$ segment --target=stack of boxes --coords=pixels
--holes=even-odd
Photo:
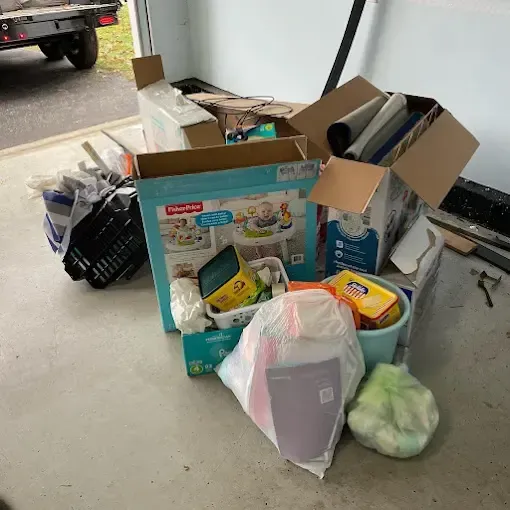
[[[437,208],[478,147],[478,142],[455,118],[434,99],[406,95],[411,110],[423,113],[423,121],[395,148],[385,167],[339,158],[332,155],[326,136],[328,127],[339,119],[384,93],[359,76],[309,106],[278,102],[279,108],[270,105],[253,110],[252,101],[207,94],[195,94],[168,102],[169,109],[145,92],[163,77],[160,60],[156,57],[135,60],[134,65],[144,127],[149,148],[167,150],[186,149],[178,157],[163,153],[139,157],[137,183],[165,330],[171,330],[168,283],[159,235],[151,234],[155,206],[168,202],[174,184],[185,182],[174,177],[197,173],[193,193],[205,192],[210,172],[219,172],[217,178],[225,179],[224,189],[228,190],[227,177],[247,166],[268,165],[267,157],[275,157],[275,173],[278,166],[321,160],[325,166],[322,176],[304,180],[299,186],[307,189],[307,201],[328,208],[325,270],[328,277],[344,269],[380,275],[402,288],[410,298],[412,309],[408,328],[402,332],[400,343],[406,347],[433,298],[444,241],[440,233],[423,215],[426,206]],[[224,133],[249,111],[257,122],[274,122],[279,137],[290,140],[284,156],[275,147],[284,140],[252,141],[239,151],[240,144],[229,145],[225,154],[209,147],[224,142]],[[307,255],[302,277],[308,279],[315,278],[315,258]],[[316,232],[316,208],[307,210],[307,227]],[[307,230],[307,249],[316,250],[314,235]],[[301,158],[294,157],[299,150]]]

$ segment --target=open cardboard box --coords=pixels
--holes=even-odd
[[[136,156],[135,183],[137,188],[152,269],[163,325],[166,331],[176,330],[170,309],[170,280],[184,276],[197,279],[198,270],[228,244],[234,244],[240,248],[242,256],[248,261],[269,256],[269,250],[275,250],[284,263],[289,278],[304,281],[315,280],[316,230],[317,205],[306,199],[318,178],[320,161],[307,159],[307,137],[300,136],[278,139],[166,152],[142,154]],[[274,212],[280,212],[283,201],[292,215],[292,226],[261,237],[245,236],[244,218],[257,212],[255,206],[275,199]],[[195,233],[189,245],[176,246],[175,242],[181,228],[186,228],[186,234],[191,236],[190,225]],[[169,221],[175,223],[186,220],[172,238],[169,232]],[[258,249],[265,253],[258,257]]]
[[[146,57],[134,58],[132,62],[138,94],[139,109],[148,150],[150,152],[159,152],[220,145],[224,143],[224,138],[219,128],[216,118],[205,110],[188,99],[165,81],[162,60],[160,55]]]

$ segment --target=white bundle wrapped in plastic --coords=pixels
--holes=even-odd
[[[217,370],[224,384],[232,390],[246,412],[263,432],[277,447],[282,456],[322,478],[332,461],[335,447],[339,439],[345,420],[344,408],[353,398],[365,371],[364,360],[350,309],[324,290],[306,290],[284,294],[269,301],[258,310],[251,322],[244,330],[240,341],[232,353],[226,357]]]

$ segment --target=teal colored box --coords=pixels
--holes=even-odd
[[[182,334],[183,355],[188,376],[195,376],[202,375],[214,372],[214,368],[232,351],[239,341],[244,328],[231,328],[231,329],[192,334]]]
[[[164,331],[176,331],[170,307],[170,283],[176,279],[185,277],[197,282],[198,270],[228,245],[234,245],[247,262],[270,256],[280,257],[290,280],[316,281],[316,254],[317,206],[307,199],[318,178],[320,159],[308,160],[306,156],[306,137],[293,137],[161,153],[137,155],[135,178],[147,244]]]

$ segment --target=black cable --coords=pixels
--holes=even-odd
[[[260,124],[262,117],[258,114],[269,106],[276,108],[282,108],[283,112],[273,113],[268,113],[267,116],[283,116],[292,113],[293,109],[291,106],[281,103],[276,102],[274,96],[245,96],[241,97],[230,97],[195,100],[195,102],[201,106],[208,107],[206,106],[220,108],[225,111],[225,123],[228,115],[241,115],[236,124],[236,129],[242,129],[246,122],[252,118],[258,117],[255,125]],[[255,104],[249,108],[240,110],[241,109],[230,103],[237,101],[248,101],[252,100],[261,102],[259,104]],[[231,104],[223,104],[228,102]]]
[[[338,84],[352,46],[361,18],[366,2],[366,0],[354,0],[350,16],[345,29],[344,35],[335,60],[321,97],[324,96],[336,88]]]

